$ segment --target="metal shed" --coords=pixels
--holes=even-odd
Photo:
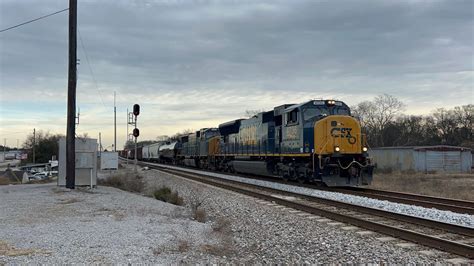
[[[370,156],[372,157],[377,165],[377,169],[384,171],[411,171],[427,173],[471,173],[472,161],[471,148],[441,145],[437,146],[421,146],[399,147],[391,147],[375,148],[369,151]]]

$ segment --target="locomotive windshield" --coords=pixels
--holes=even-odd
[[[350,112],[348,108],[344,106],[339,106],[341,107],[334,107],[333,112],[334,115],[350,115]]]
[[[322,106],[318,107],[313,107],[304,109],[303,114],[304,120],[307,121],[315,117],[320,116],[325,116],[329,115],[329,111],[326,106]]]
[[[337,106],[330,108],[329,108],[325,106],[315,106],[313,107],[305,108],[303,111],[303,117],[305,121],[309,121],[315,117],[321,116],[336,115],[350,115],[350,112],[348,108],[344,106]]]

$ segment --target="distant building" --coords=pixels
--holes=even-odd
[[[453,146],[439,145],[437,146],[421,146],[399,147],[390,147],[374,148],[369,151],[369,154],[377,165],[376,170],[389,172],[391,171],[433,173],[471,173],[473,159],[470,148]]]

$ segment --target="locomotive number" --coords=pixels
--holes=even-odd
[[[347,138],[349,143],[351,144],[355,144],[356,143],[356,139],[355,137],[351,135],[351,132],[352,128],[332,128],[331,132],[331,136],[335,137],[346,138]]]

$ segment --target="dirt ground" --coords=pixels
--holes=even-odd
[[[465,200],[474,201],[474,174],[412,174],[393,173],[389,174],[375,174],[372,184],[369,188],[388,190],[427,195],[441,197],[445,197]]]

